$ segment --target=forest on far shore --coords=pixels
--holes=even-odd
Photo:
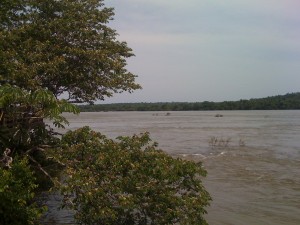
[[[288,94],[256,99],[234,101],[212,102],[208,101],[200,102],[168,102],[146,103],[122,103],[106,104],[84,105],[79,105],[81,112],[88,112],[111,111],[178,111],[217,110],[293,110],[300,109],[300,92],[296,93],[290,93]]]

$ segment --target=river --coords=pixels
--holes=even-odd
[[[218,111],[160,112],[112,112],[82,113],[78,116],[65,114],[71,125],[67,128],[72,130],[84,126],[88,126],[112,138],[122,135],[126,136],[148,131],[153,140],[158,142],[160,148],[172,155],[183,157],[190,160],[202,161],[208,173],[204,181],[204,185],[211,195],[213,199],[211,206],[207,208],[206,220],[213,225],[273,225],[277,224],[294,225],[300,225],[300,111]],[[54,199],[48,200],[50,207],[45,221],[54,224],[63,224],[72,223],[71,216],[67,211],[55,212]],[[217,113],[223,116],[216,117]]]

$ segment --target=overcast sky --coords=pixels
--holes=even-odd
[[[218,101],[257,98],[300,91],[300,0],[295,0],[107,0],[105,5],[114,7],[116,16],[109,25],[118,31],[120,40],[126,41],[136,55],[128,60],[128,70],[138,75],[137,82],[141,84],[143,89],[130,94],[123,93],[107,100],[103,103],[124,102],[158,102],[185,101],[189,102],[204,101]]]

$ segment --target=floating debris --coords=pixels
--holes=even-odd
[[[216,114],[215,117],[223,117],[223,115],[221,114]]]

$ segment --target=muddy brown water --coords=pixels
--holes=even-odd
[[[300,225],[300,111],[215,111],[169,112],[110,112],[82,113],[78,116],[65,114],[71,125],[67,128],[72,130],[84,126],[88,126],[112,138],[123,135],[127,136],[144,132],[150,132],[151,138],[159,143],[159,147],[170,154],[175,155],[189,159],[202,161],[209,175],[204,179],[205,188],[210,192],[213,199],[211,206],[207,208],[208,213],[206,218],[210,225],[275,225],[279,224]],[[73,224],[72,213],[65,211],[57,211],[59,196],[48,196],[46,200],[50,208],[44,220],[45,224]],[[215,117],[218,113],[223,116]]]

